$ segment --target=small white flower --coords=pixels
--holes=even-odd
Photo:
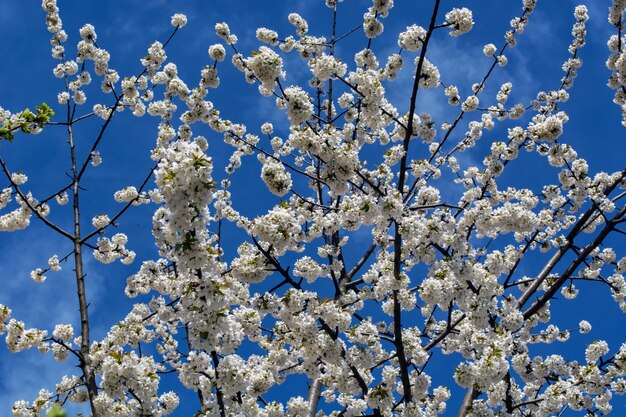
[[[296,33],[300,36],[304,36],[308,31],[308,24],[299,14],[295,13],[292,13],[288,15],[288,19],[291,24],[296,28]]]
[[[59,104],[67,104],[70,98],[69,93],[64,91],[64,92],[59,93],[57,96],[57,100]]]
[[[477,109],[479,102],[479,100],[477,96],[473,95],[467,98],[462,104],[462,110],[466,112],[473,111]]]
[[[228,24],[224,22],[220,22],[215,25],[215,30],[217,35],[221,38],[228,42],[230,37],[231,36],[230,31]]]
[[[484,55],[488,57],[492,57],[495,52],[497,51],[497,49],[495,45],[491,43],[488,44],[483,47],[483,51]]]
[[[214,44],[209,47],[208,52],[209,56],[213,59],[219,62],[223,61],[225,59],[226,53],[224,46],[220,44]]]
[[[74,330],[72,325],[70,324],[57,324],[53,332],[53,336],[58,339],[60,339],[64,341],[69,341],[73,338],[74,334]]]
[[[138,194],[137,190],[134,186],[130,186],[115,192],[114,194],[114,198],[116,202],[129,202],[134,199],[137,198]]]
[[[101,154],[97,151],[93,151],[91,154],[91,165],[95,167],[101,164],[102,163],[102,159]]]
[[[453,9],[445,15],[446,21],[451,24],[451,26],[454,30],[449,34],[452,36],[458,36],[468,32],[472,29],[474,24],[471,10],[464,7],[462,8],[455,8]]]
[[[273,125],[270,123],[265,123],[261,126],[261,130],[263,134],[270,135],[273,133]]]
[[[423,27],[416,25],[412,25],[406,28],[406,31],[399,34],[398,43],[399,47],[411,51],[418,51],[421,47],[426,36],[427,32]]]
[[[171,22],[172,26],[174,26],[178,28],[181,28],[186,25],[187,21],[187,17],[183,14],[179,13],[175,13],[171,18]]]
[[[92,220],[92,225],[97,228],[103,228],[107,226],[110,222],[110,218],[105,214],[100,214],[102,215],[95,216]]]
[[[69,200],[67,192],[63,192],[61,193],[56,195],[55,197],[56,201],[59,205],[63,205],[67,204]]]
[[[61,269],[60,263],[59,259],[57,255],[55,255],[48,260],[48,265],[51,271],[60,271]]]
[[[79,33],[81,37],[84,41],[92,42],[96,41],[97,37],[94,26],[90,24],[85,24],[79,31]]]
[[[43,274],[43,270],[40,268],[34,269],[36,270],[31,271],[30,275],[33,280],[38,283],[43,283],[46,279],[46,278]]]
[[[579,329],[581,334],[586,334],[590,332],[592,328],[591,324],[587,321],[586,320],[582,320],[579,324]]]
[[[11,180],[14,184],[19,186],[20,185],[24,184],[28,179],[28,177],[24,174],[20,172],[19,173],[15,173],[11,174]]]
[[[256,30],[256,36],[259,41],[266,43],[270,45],[274,46],[278,44],[278,33],[275,31],[263,27]]]

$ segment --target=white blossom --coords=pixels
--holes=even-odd
[[[464,7],[462,8],[455,8],[453,9],[445,15],[446,20],[451,26],[454,30],[449,34],[452,36],[459,36],[470,31],[474,24],[471,10]]]
[[[171,18],[171,22],[172,26],[179,28],[181,28],[187,24],[187,17],[183,14],[179,13],[175,13]]]

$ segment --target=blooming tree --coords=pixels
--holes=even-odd
[[[614,347],[599,339],[564,356],[559,344],[593,330],[585,319],[574,329],[560,328],[552,313],[596,283],[626,312],[626,260],[621,239],[626,232],[626,171],[594,172],[567,141],[565,104],[581,66],[589,13],[583,4],[558,18],[572,20],[572,36],[561,78],[530,102],[508,103],[513,84],[503,82],[494,98],[485,92],[532,19],[537,0],[524,0],[509,29],[484,47],[485,73],[473,86],[456,86],[447,81],[428,52],[439,32],[460,37],[474,28],[472,11],[462,6],[445,9],[439,0],[432,0],[431,14],[395,34],[383,33],[385,19],[393,12],[394,0],[373,0],[358,26],[341,32],[336,10],[357,7],[346,1],[326,0],[329,25],[313,28],[297,13],[288,15],[293,34],[258,28],[258,49],[244,52],[227,22],[214,25],[221,42],[211,45],[198,82],[184,81],[166,51],[188,19],[182,14],[171,16],[172,36],[151,44],[133,74],[118,74],[91,24],[82,25],[76,53],[68,44],[56,0],[42,0],[59,86],[58,105],[37,104],[36,111],[0,111],[0,136],[7,141],[22,140],[22,134],[64,129],[71,157],[67,185],[43,197],[28,191],[28,176],[0,157],[7,184],[0,194],[0,230],[24,230],[34,218],[68,241],[68,251],[50,255],[47,267],[34,269],[30,277],[43,286],[46,276],[65,267],[73,271],[80,325],[50,323],[49,329],[30,328],[6,306],[0,306],[0,329],[11,352],[34,348],[58,361],[75,361],[78,371],[41,390],[37,398],[15,402],[14,416],[63,415],[70,403],[84,403],[92,416],[163,416],[184,405],[198,416],[439,416],[550,416],[578,412],[591,416],[609,414],[613,397],[626,393],[626,344]],[[158,130],[145,180],[115,192],[118,211],[87,216],[82,209],[84,177],[102,162],[101,145],[117,112],[158,118]],[[86,256],[104,263],[132,264],[136,256],[126,234],[114,230],[126,213],[143,204],[153,206],[152,230],[159,257],[143,260],[127,281],[125,295],[138,301],[101,339],[91,336]],[[217,71],[229,71],[225,58],[275,106],[278,116],[252,127],[225,118],[210,97],[220,83]],[[614,0],[609,10],[608,82],[626,123],[626,38],[623,34],[626,1]],[[255,167],[264,187],[258,194],[276,196],[271,207],[247,218],[232,198],[238,183],[255,180],[239,174],[245,165]],[[547,166],[548,183],[521,189],[507,185],[506,172],[532,153]],[[426,91],[445,98],[457,116],[447,120],[419,105],[418,97]],[[100,117],[102,122],[86,155],[76,151],[77,126]],[[410,82],[402,101],[389,99],[385,92],[404,75]],[[86,110],[88,84],[100,82],[102,95]],[[294,83],[286,67],[297,68],[311,80],[306,84]],[[222,166],[213,148],[231,150]],[[70,229],[55,220],[55,213],[71,218]],[[446,380],[437,367],[451,371]],[[172,373],[177,382],[162,382]],[[361,42],[365,48],[346,52]],[[499,125],[508,133],[495,135]]]

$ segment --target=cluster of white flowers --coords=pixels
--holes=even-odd
[[[497,101],[502,104],[505,104],[511,92],[512,87],[512,83],[508,82],[503,84],[502,85],[497,95]]]
[[[273,132],[273,126],[271,123],[267,122],[261,126],[261,132],[266,135],[271,135]]]
[[[60,205],[64,205],[68,203],[69,200],[67,192],[63,192],[61,193],[56,195],[55,198],[56,202]]]
[[[394,6],[394,0],[373,0],[372,2],[371,11],[378,14],[383,17],[387,17],[389,13],[389,12]]]
[[[453,9],[445,15],[446,22],[450,24],[453,29],[450,33],[451,36],[459,36],[470,31],[473,27],[474,24],[471,10],[464,7],[462,8],[455,8]]]
[[[275,47],[278,43],[278,33],[273,30],[265,28],[258,28],[256,31],[256,36],[259,41],[266,43]]]
[[[181,28],[187,24],[187,17],[183,14],[179,13],[175,13],[171,18],[171,25],[177,28]]]
[[[290,22],[296,29],[296,33],[300,36],[304,36],[308,31],[308,24],[305,19],[302,18],[299,14],[295,13],[292,13],[288,15],[289,24]]]
[[[327,269],[311,258],[306,256],[299,259],[294,265],[294,274],[305,279],[310,283],[314,282],[318,278],[326,276],[328,273]]]
[[[423,27],[416,25],[412,25],[407,27],[405,31],[399,34],[398,40],[398,46],[403,49],[410,51],[418,51],[422,46],[426,36],[427,31]]]
[[[20,172],[21,173],[15,173],[11,174],[11,181],[16,185],[21,185],[25,183],[28,179],[28,177],[24,174]]]
[[[229,42],[229,37],[231,36],[230,29],[227,23],[223,22],[222,22],[215,24],[215,31],[218,36],[224,40],[228,42]]]
[[[111,239],[104,237],[98,239],[97,247],[93,252],[94,257],[99,261],[106,264],[111,263],[120,258],[122,263],[127,265],[132,263],[136,256],[135,252],[128,250],[125,246],[129,240],[126,235],[122,233],[116,233]]]
[[[63,377],[54,394],[42,389],[34,402],[18,401],[12,411],[17,416],[37,417],[57,399],[91,403],[95,415],[170,415],[181,401],[174,392],[160,393],[161,374],[176,373],[181,384],[200,397],[198,416],[228,415],[278,417],[322,415],[315,398],[322,397],[333,415],[434,416],[445,413],[451,390],[436,386],[427,368],[432,353],[457,354],[454,381],[469,390],[464,416],[524,415],[551,416],[566,408],[610,413],[612,395],[626,393],[626,344],[613,353],[604,340],[586,346],[584,365],[555,354],[531,355],[531,344],[565,343],[593,330],[586,319],[569,331],[549,322],[558,298],[573,299],[584,291],[585,280],[606,283],[615,301],[626,312],[626,258],[619,247],[609,248],[603,241],[626,216],[621,197],[626,186],[625,173],[599,174],[562,137],[567,115],[559,109],[582,65],[578,50],[585,45],[587,9],[575,7],[570,56],[563,65],[565,75],[556,89],[541,91],[529,106],[520,102],[508,108],[513,83],[506,82],[494,87],[490,74],[509,62],[502,52],[526,30],[537,0],[523,0],[523,14],[512,19],[502,48],[487,43],[482,52],[494,61],[483,80],[468,87],[445,83],[431,55],[414,57],[414,87],[422,90],[444,85],[448,104],[458,106],[456,119],[438,122],[438,114],[415,109],[399,111],[385,97],[393,81],[410,80],[402,72],[406,52],[423,52],[438,37],[415,23],[397,35],[400,52],[378,57],[374,48],[394,0],[373,0],[362,17],[367,46],[345,61],[335,43],[350,35],[310,36],[308,22],[296,12],[287,17],[297,33],[282,40],[276,31],[262,26],[255,35],[264,44],[247,57],[236,50],[237,38],[226,23],[215,24],[216,35],[233,48],[232,65],[265,96],[276,96],[276,106],[287,113],[288,129],[264,122],[259,133],[224,118],[207,98],[209,88],[218,87],[225,46],[216,43],[207,49],[212,63],[201,69],[197,86],[188,85],[160,42],[154,42],[141,62],[141,76],[121,76],[109,67],[109,53],[97,46],[94,26],[82,26],[76,60],[65,57],[65,35],[55,0],[42,0],[55,58],[60,60],[53,73],[68,84],[56,99],[64,105],[85,103],[83,88],[93,80],[83,64],[92,61],[105,93],[115,93],[115,105],[94,104],[93,113],[107,122],[121,109],[161,118],[153,151],[156,187],[148,193],[129,185],[113,194],[117,203],[156,204],[151,226],[161,258],[143,262],[138,272],[128,279],[125,294],[139,299],[127,316],[112,327],[102,340],[86,342],[69,324],[56,324],[50,338],[45,330],[28,329],[0,304],[0,327],[12,352],[35,347],[61,361],[78,355],[83,375]],[[241,215],[250,209],[231,197],[230,187],[244,174],[245,156],[257,154],[262,182],[281,201],[251,219]],[[28,227],[32,213],[45,218],[50,208],[20,190],[29,178],[18,172],[0,193],[0,209],[16,204],[0,217],[0,231]],[[501,186],[503,173],[524,148],[559,170],[556,183],[539,190]],[[97,235],[113,223],[106,213],[93,216],[94,257],[104,263],[134,261],[126,234]],[[609,40],[610,87],[616,89],[615,102],[626,110],[626,57],[620,32]],[[309,400],[295,395],[282,403],[261,398],[296,373],[311,381]],[[448,28],[452,37],[473,29],[473,12],[464,7],[451,9],[433,31]],[[293,62],[282,56],[294,51],[314,78],[305,86],[279,84]],[[196,123],[204,123],[233,149],[230,155],[211,157],[207,138],[194,135]],[[44,282],[46,272],[61,270],[58,254],[30,274],[36,282]],[[513,125],[502,138],[492,137],[498,123],[528,114],[525,124]],[[626,3],[616,0],[610,10],[610,23],[620,30]],[[483,137],[481,168],[459,153],[469,150]],[[530,277],[522,274],[545,256],[544,269]],[[183,14],[170,17],[175,32],[188,22]],[[61,206],[69,201],[66,187],[53,196]],[[102,159],[95,147],[86,163],[98,166]],[[214,179],[214,167],[223,161],[226,174]],[[0,123],[18,119],[0,108]],[[576,239],[582,231],[595,234],[593,239]],[[339,8],[337,0],[325,0],[326,7]],[[244,238],[232,247],[232,236]],[[495,97],[479,96],[493,90]]]
[[[61,63],[56,66],[53,71],[54,75],[58,78],[61,78],[76,74],[78,71],[78,64],[74,61],[67,61],[62,63]]]
[[[468,112],[476,110],[479,104],[479,100],[477,96],[475,95],[471,95],[473,96],[468,96],[464,102],[461,104],[463,112]]]
[[[440,74],[438,68],[426,59],[424,59],[422,65],[420,77],[420,86],[421,86],[427,89],[430,88],[439,86]],[[414,64],[418,65],[419,59],[417,57]]]
[[[5,187],[0,193],[0,209],[5,207],[11,202],[12,198],[12,188],[10,187]]]
[[[298,220],[291,211],[286,208],[278,206],[265,215],[254,219],[250,225],[250,233],[255,236],[261,241],[271,246],[274,252],[279,255],[283,254],[288,250],[297,250],[299,246],[298,242],[301,238],[301,227]]]
[[[287,115],[292,126],[297,126],[309,120],[313,113],[313,105],[310,97],[302,88],[295,86],[290,86],[284,90],[284,98],[277,99],[277,107],[287,110]]]
[[[34,347],[43,352],[47,351],[49,347],[48,343],[44,341],[47,335],[46,330],[32,329],[26,329],[24,322],[11,318],[4,329],[6,336],[5,340],[8,348],[13,352],[19,352]]]
[[[280,77],[285,78],[282,69],[282,60],[276,52],[269,48],[264,46],[260,46],[258,51],[253,52],[253,56],[244,60],[247,69],[251,71],[254,77],[260,81],[263,91],[268,92],[263,95],[269,95],[273,92],[276,79]]]
[[[376,17],[376,13],[375,15],[371,10],[364,14],[364,21],[363,26],[364,32],[367,38],[372,39],[378,36],[382,33],[384,29],[384,25]]]
[[[260,282],[271,273],[270,265],[266,265],[266,261],[262,254],[255,248],[246,242],[245,242],[236,250],[239,256],[231,262],[231,268],[233,276],[240,281],[252,283]]]
[[[347,66],[345,63],[341,63],[337,58],[329,55],[323,54],[309,61],[309,66],[313,75],[321,81],[326,81],[334,76],[343,77],[347,70]]]
[[[101,356],[96,354],[96,362],[102,373],[102,390],[94,401],[97,412],[104,415],[111,410],[119,410],[120,415],[130,415],[142,412],[150,412],[150,414],[162,416],[170,414],[178,404],[178,398],[172,391],[159,396],[157,392],[158,382],[157,372],[161,370],[161,366],[155,363],[153,358],[149,356],[139,356],[134,352],[123,352],[112,350],[106,355]],[[130,401],[124,401],[126,390],[135,394]]]
[[[609,22],[619,30],[618,34],[613,36],[609,39],[608,46],[611,52],[606,64],[611,73],[608,82],[609,87],[615,90],[614,102],[621,107],[623,118],[622,124],[626,127],[626,93],[623,91],[626,84],[626,54],[625,50],[622,46],[624,43],[623,37],[620,37],[623,24],[623,17],[626,7],[622,1],[614,1],[612,6],[609,10]]]
[[[380,78],[382,75],[380,72],[373,69],[363,69],[359,68],[355,71],[350,73],[347,80],[356,87],[354,88],[361,94],[361,118],[366,125],[374,129],[381,128],[385,121],[381,114],[381,107],[386,108],[387,104],[384,98],[385,93],[385,89],[381,82]]]
[[[15,209],[7,213],[0,215],[0,231],[13,231],[23,229],[29,226],[31,217],[33,213],[32,208],[38,206],[38,202],[32,198],[31,194],[27,193],[25,201],[21,196],[17,196],[16,200],[19,206]],[[47,215],[49,211],[48,206],[44,204],[40,206],[38,211],[40,215],[45,216]]]
[[[48,261],[48,266],[50,270],[55,271],[59,271],[61,270],[60,261],[58,255],[53,255]]]
[[[458,89],[455,85],[450,85],[445,88],[444,94],[448,97],[448,103],[451,105],[460,105],[461,103],[461,98],[459,94]]]
[[[34,281],[38,283],[42,283],[46,280],[46,276],[43,275],[44,271],[40,268],[34,269],[36,270],[31,271],[30,275],[33,280]]]
[[[541,115],[534,116],[532,123],[528,127],[529,134],[536,140],[551,142],[553,142],[561,136],[563,132],[563,124],[569,120],[567,116],[564,112],[560,112],[555,115],[546,117]]]
[[[100,152],[96,151],[93,151],[91,154],[91,165],[95,167],[100,165],[102,162],[102,158]]]
[[[74,335],[74,330],[72,324],[57,324],[54,329],[53,333],[53,337],[66,342],[71,341]]]
[[[115,192],[114,194],[114,198],[116,202],[129,202],[137,198],[139,194],[138,193],[137,189],[133,186],[128,186],[121,190]]]
[[[490,44],[485,45],[483,49],[483,53],[488,57],[492,57],[495,53],[497,50],[496,46],[494,44],[490,43]]]
[[[208,52],[209,56],[214,60],[220,62],[224,60],[226,56],[226,52],[224,46],[220,44],[214,44],[209,47]]]
[[[92,225],[97,228],[100,229],[100,228],[104,228],[109,225],[111,221],[108,215],[104,214],[101,214],[94,217],[93,217],[92,221]]]
[[[169,251],[174,250],[179,261],[185,265],[185,261],[192,264],[205,262],[202,258],[211,245],[205,226],[209,220],[208,204],[213,200],[212,160],[203,153],[206,148],[206,139],[199,137],[192,141],[177,140],[159,151],[161,155],[159,166],[155,174],[157,184],[161,192],[165,206],[156,211],[153,219],[155,234],[161,240],[160,244]]]
[[[271,192],[278,196],[282,196],[289,192],[292,186],[292,181],[290,173],[287,171],[282,163],[273,158],[267,158],[263,155],[259,155],[259,160],[262,162],[263,166],[261,173],[261,177]]]
[[[389,57],[386,65],[384,71],[386,78],[392,81],[395,79],[397,73],[402,69],[403,65],[403,60],[400,54],[393,54],[389,56]]]
[[[148,49],[148,54],[143,58],[141,60],[142,65],[147,69],[149,75],[155,74],[153,73],[160,68],[163,63],[167,59],[167,55],[161,42],[155,41]]]

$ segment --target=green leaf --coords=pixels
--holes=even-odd
[[[67,417],[67,413],[63,410],[61,405],[57,403],[55,403],[48,411],[46,415],[48,417]]]
[[[27,134],[32,133],[33,129],[33,124],[42,129],[50,120],[50,119],[55,113],[46,103],[42,103],[40,106],[36,106],[36,114],[32,112],[29,108],[24,109],[21,113],[16,113],[17,119],[13,118],[13,123],[10,121],[6,121],[0,129],[0,139],[4,139],[10,142],[14,139],[14,131],[18,130],[18,129]]]

